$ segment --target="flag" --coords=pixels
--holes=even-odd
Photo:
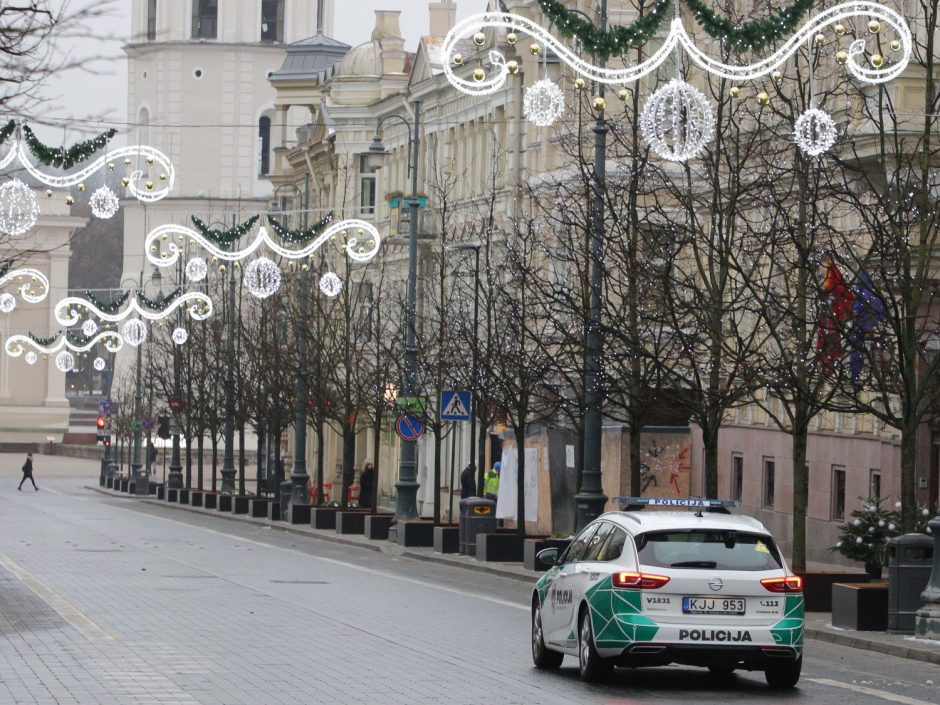
[[[873,330],[883,322],[885,315],[885,303],[875,291],[869,276],[863,270],[860,274],[854,288],[854,297],[852,327],[849,338],[850,350],[850,371],[853,382],[859,380],[864,366],[868,340]]]
[[[827,260],[826,273],[822,286],[825,296],[825,300],[820,307],[819,318],[819,328],[817,340],[817,356],[825,371],[831,372],[835,361],[842,356],[842,346],[839,325],[847,320],[853,309],[854,296],[834,261]]]

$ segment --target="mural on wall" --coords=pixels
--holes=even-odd
[[[641,490],[643,496],[668,497],[689,497],[691,457],[691,439],[689,434],[663,433],[643,433],[641,441]]]

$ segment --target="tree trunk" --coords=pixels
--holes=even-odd
[[[343,508],[348,507],[348,493],[349,487],[353,484],[355,475],[355,461],[356,439],[355,427],[350,425],[343,426],[343,450],[342,473],[342,483],[340,503]]]
[[[808,472],[806,464],[807,440],[807,425],[803,423],[793,429],[792,436],[793,470],[793,514],[792,537],[792,569],[796,572],[804,572],[806,568],[806,523],[808,504]]]
[[[316,502],[317,506],[323,505],[324,499],[323,491],[324,477],[324,427],[322,419],[318,419],[315,425],[317,441],[316,466],[316,475],[317,491]]]
[[[478,426],[479,436],[477,440],[478,449],[477,450],[477,481],[478,487],[477,496],[484,497],[484,474],[486,469],[486,444],[488,437],[488,428],[485,424],[485,420],[482,414],[478,418]]]
[[[197,440],[197,470],[198,488],[200,491],[204,489],[204,437],[202,433],[200,433]]]
[[[718,424],[713,424],[709,423],[702,427],[702,433],[704,449],[704,466],[703,470],[704,478],[704,490],[705,498],[713,499],[718,497],[718,483],[717,479],[718,459],[718,442],[719,428]]]
[[[245,426],[243,422],[239,427],[239,452],[238,485],[238,494],[244,496],[245,494],[245,472],[246,460],[245,437]]]
[[[641,472],[642,463],[641,454],[641,440],[642,428],[635,422],[635,418],[631,415],[631,421],[629,429],[629,440],[630,478],[630,490],[631,496],[638,497],[642,496],[641,479],[642,481]]]
[[[439,423],[435,426],[434,433],[433,483],[433,524],[436,526],[440,525],[441,504],[440,499],[441,475],[442,438],[443,428],[443,424]]]
[[[382,411],[381,407],[377,407],[375,416],[375,420],[373,428],[374,436],[373,461],[373,476],[371,504],[371,513],[375,515],[377,508],[377,503],[379,480],[380,443],[381,437]]]
[[[520,538],[524,539],[526,535],[525,508],[525,426],[515,428],[515,433],[517,448],[517,476],[516,480],[517,494],[517,506],[516,510],[517,522],[517,532]]]
[[[903,533],[908,533],[914,531],[918,508],[916,498],[916,478],[917,428],[916,424],[901,429],[901,525]]]
[[[213,434],[211,442],[212,450],[212,470],[211,485],[213,493],[217,491],[217,480],[218,458],[218,438]]]
[[[256,450],[257,456],[256,465],[257,471],[256,490],[256,494],[260,496],[265,486],[267,458],[266,456],[265,439],[266,429],[263,423],[259,423],[257,430],[257,443]]]

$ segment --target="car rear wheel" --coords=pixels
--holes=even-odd
[[[590,682],[599,680],[610,672],[612,668],[612,662],[601,657],[598,653],[594,643],[593,633],[589,611],[585,609],[580,618],[579,635],[579,669],[582,680]]]
[[[541,615],[540,604],[534,604],[532,612],[532,655],[534,664],[538,669],[549,670],[557,669],[561,666],[564,656],[562,653],[550,650],[545,646]]]
[[[802,663],[802,655],[800,657],[792,661],[770,664],[765,671],[765,677],[768,684],[771,688],[778,689],[786,689],[794,687],[800,679]]]

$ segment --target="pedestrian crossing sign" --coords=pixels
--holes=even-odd
[[[468,391],[460,391],[446,390],[441,392],[441,419],[444,421],[466,421],[470,420],[471,412],[471,393]]]

